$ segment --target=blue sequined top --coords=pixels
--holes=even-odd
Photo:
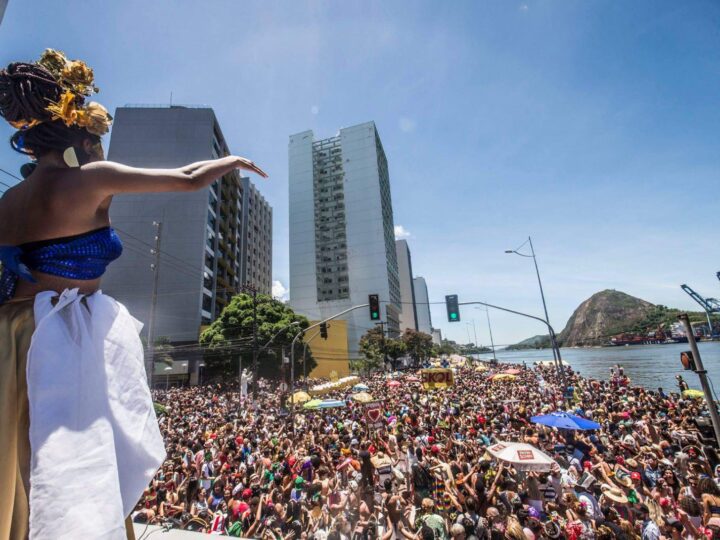
[[[31,270],[75,280],[93,280],[103,275],[107,266],[122,254],[122,242],[111,226],[98,229],[77,235],[23,244],[18,246],[0,246],[0,261],[3,265],[0,277],[0,305],[14,296],[18,277],[35,283]]]

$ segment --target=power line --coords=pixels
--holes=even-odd
[[[1,172],[19,181],[22,181],[22,178],[19,177],[1,168],[0,167],[0,172]],[[9,185],[4,183],[5,182],[0,182],[0,184],[2,184],[8,187],[8,188],[12,187],[14,187]]]

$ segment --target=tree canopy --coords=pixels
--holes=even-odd
[[[200,343],[207,346],[206,362],[208,369],[211,373],[237,377],[240,356],[244,368],[252,366],[253,339],[253,296],[244,293],[234,296],[218,318],[200,335]],[[284,346],[286,355],[290,356],[289,348],[293,338],[300,330],[306,329],[309,325],[307,318],[297,314],[287,305],[266,295],[257,295],[257,345],[260,350],[275,336],[272,344],[258,354],[259,375],[263,377],[278,378],[281,372],[282,361],[280,350]],[[296,342],[296,375],[302,373],[302,340]],[[308,373],[317,365],[308,349],[307,366]]]

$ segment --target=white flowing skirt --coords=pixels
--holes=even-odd
[[[146,379],[142,346],[138,333],[143,325],[131,316],[123,305],[100,292],[85,297],[75,289],[61,293],[43,292],[36,296],[34,305],[35,329],[28,354],[27,373],[30,424],[29,433],[31,456],[29,506],[30,510],[30,539],[126,539],[124,520],[130,513],[166,456]]]

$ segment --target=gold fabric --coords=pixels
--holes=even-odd
[[[26,374],[27,356],[35,326],[34,317],[34,298],[12,299],[0,306],[0,539],[17,540],[24,540],[28,537],[29,519],[29,507],[28,503],[30,459],[29,426],[29,413]],[[125,521],[127,538],[131,540],[135,538],[130,520]]]
[[[24,540],[28,534],[29,509],[28,504],[30,458],[28,401],[26,379],[26,367],[27,355],[34,329],[33,298],[8,301],[0,307],[0,538],[12,540]]]

